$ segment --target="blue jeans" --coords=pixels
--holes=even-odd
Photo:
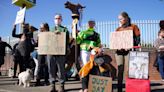
[[[162,57],[158,55],[158,61],[157,59],[159,66],[159,71],[161,75],[162,79],[164,79],[164,56]]]
[[[38,54],[38,53],[35,49],[31,54],[31,55],[33,58],[37,58]]]

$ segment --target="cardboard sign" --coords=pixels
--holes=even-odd
[[[38,50],[38,54],[47,55],[45,54],[54,55],[65,55],[66,53],[66,34],[65,32],[61,32],[58,34],[57,34],[53,32],[41,32],[40,34],[39,32],[39,37]]]
[[[132,51],[131,53],[130,51],[129,64],[129,78],[145,79],[148,79],[148,72],[149,60],[149,56],[148,52],[142,52]]]
[[[111,92],[112,90],[112,79],[113,78],[107,77],[100,76],[90,75],[89,77],[89,81],[88,92]]]
[[[110,34],[110,49],[128,49],[133,48],[133,31],[131,30],[125,30],[127,31],[113,32]]]
[[[17,12],[16,21],[15,19],[15,24],[20,24],[24,22],[25,14],[26,7]]]

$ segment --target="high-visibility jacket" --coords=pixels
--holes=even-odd
[[[100,35],[96,32],[95,32],[93,28],[90,28],[84,31],[79,32],[79,33],[76,40],[78,45],[79,43],[80,45],[80,50],[82,50],[89,51],[90,49],[91,48],[96,47],[100,47],[101,42],[100,39]]]

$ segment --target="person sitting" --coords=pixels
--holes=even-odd
[[[110,75],[110,64],[109,66],[110,62],[109,64],[110,61],[106,61],[107,59],[104,58],[103,57],[103,50],[101,48],[97,47],[96,47],[92,49],[91,52],[90,58],[88,62],[80,69],[79,74],[79,75],[82,80],[82,90],[79,91],[82,92],[87,92],[88,90],[89,74],[103,76],[109,77]],[[109,60],[110,60],[112,59],[108,59]]]

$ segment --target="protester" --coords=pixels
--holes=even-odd
[[[164,28],[163,30],[161,26],[160,29],[160,31],[158,33],[158,37],[155,42],[155,46],[157,50],[158,54],[157,52],[157,61],[159,69],[160,74],[162,78],[162,81],[164,81],[164,69],[163,71],[164,67]]]
[[[88,23],[88,29],[84,31],[79,32],[76,41],[77,39],[77,44],[80,44],[80,54],[82,61],[82,66],[86,64],[88,62],[90,54],[91,49],[95,47],[100,47],[100,43],[101,43],[100,39],[100,35],[96,32],[95,31],[94,26],[95,28],[95,21],[93,20],[89,20]]]
[[[47,75],[49,75],[48,70],[47,59],[47,55],[38,55],[38,64],[36,68],[37,68],[37,71],[35,72],[37,72],[35,76],[36,76],[36,82],[35,86],[37,86],[41,85],[40,80],[43,74],[44,78],[45,85],[48,85],[49,83],[48,78],[49,80],[49,76]],[[42,23],[40,26],[40,32],[48,32],[49,31],[49,27],[48,23]]]
[[[5,49],[7,47],[9,47],[12,51],[12,47],[7,43],[3,41],[2,40],[0,36],[0,69],[1,67],[4,63]],[[1,72],[0,70],[0,74],[1,76]]]
[[[20,40],[19,40],[17,48],[16,48],[18,52],[20,55],[20,59],[19,59],[21,63],[20,72],[25,71],[27,67],[28,68],[32,68],[30,66],[30,54],[34,49],[34,43],[32,39],[33,33],[34,32],[30,31],[30,28],[28,23],[24,24],[23,25],[23,33],[19,34],[16,34],[16,26],[15,24],[13,28],[12,35],[13,37],[20,38]]]
[[[49,74],[49,78],[50,82],[52,89],[51,87],[51,92],[56,92],[55,81],[55,80],[57,77],[57,71],[58,69],[59,87],[59,92],[64,92],[65,76],[65,67],[66,55],[48,55],[48,62]],[[51,31],[57,34],[60,34],[60,32],[65,32],[66,34],[66,54],[68,53],[69,49],[68,47],[69,43],[69,32],[67,28],[61,25],[62,21],[62,15],[60,14],[56,14],[54,18],[55,26],[54,30]]]
[[[77,44],[81,45],[80,46],[80,53],[82,64],[81,66],[83,67],[89,60],[90,54],[91,49],[95,47],[100,47],[101,43],[100,39],[100,35],[96,32],[95,31],[94,26],[95,28],[95,21],[91,20],[89,20],[88,23],[88,29],[84,31],[79,32],[76,41],[77,39]],[[87,78],[82,78],[82,90],[85,92],[87,92],[88,86]]]
[[[123,75],[125,72],[125,76],[127,76],[127,71],[124,71],[124,65],[127,69],[128,65],[129,51],[130,51],[129,49],[125,49],[121,48],[123,49],[119,49],[116,51],[115,58],[117,63],[118,69],[118,92],[122,92],[122,90],[123,84],[122,86],[123,80]],[[118,16],[118,17],[120,25],[121,26],[117,28],[116,31],[117,32],[121,31],[132,30],[133,32],[133,38],[134,46],[138,46],[140,43],[140,31],[138,27],[137,26],[137,25],[131,23],[131,20],[128,14],[129,13],[123,12]]]

